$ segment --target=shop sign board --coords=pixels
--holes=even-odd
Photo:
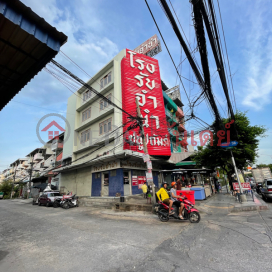
[[[149,183],[153,183],[153,181],[152,170],[148,170],[147,172],[146,170],[146,180],[148,184],[149,185],[151,184]]]
[[[146,170],[146,164],[144,162],[140,161],[136,162],[138,161],[122,160],[120,162],[120,167],[123,168],[137,169],[141,169]],[[153,168],[159,170],[163,169],[162,168],[159,164],[153,163]]]
[[[128,113],[123,112],[123,124],[126,124],[123,129],[124,135],[124,149],[128,149],[132,151],[143,153],[143,145],[142,138],[140,134],[140,128],[138,127],[132,130],[127,130],[132,123],[130,117],[127,113],[135,117],[136,113],[136,104],[135,100],[138,99],[141,113],[144,119],[143,124],[148,152],[147,153],[151,155],[167,156],[171,156],[170,141],[170,135],[167,128],[166,117],[163,98],[159,67],[158,61],[150,57],[140,54],[139,54],[127,49],[126,52],[126,57],[122,59],[121,64],[122,96],[122,103],[123,109]]]
[[[138,184],[138,177],[136,176],[132,176],[132,186],[137,186]]]
[[[120,168],[120,160],[114,160],[116,161],[105,162],[105,163],[92,166],[92,172],[98,172],[108,170],[119,168]]]
[[[145,162],[147,163],[147,169],[152,169],[152,162],[150,161]]]
[[[251,190],[250,182],[244,182],[242,183],[241,184],[242,188],[246,189],[247,190]],[[239,183],[237,182],[238,183],[233,183],[233,189],[235,190],[239,190],[240,188],[239,187]]]
[[[138,176],[138,189],[142,189],[141,188],[144,183],[145,181],[146,183],[146,177],[144,176]]]
[[[148,55],[146,56],[152,57],[156,55],[157,54],[162,51],[161,48],[160,41],[157,36],[156,34],[150,38],[139,46],[133,50],[135,52],[141,54]]]
[[[150,160],[150,158],[149,154],[144,153],[143,155],[143,159],[145,163],[146,162]]]

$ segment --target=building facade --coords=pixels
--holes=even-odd
[[[124,84],[124,73],[121,68],[123,59],[128,57],[127,50],[123,50],[116,56],[88,81],[89,85],[108,99],[104,99],[85,87],[80,88],[77,93],[68,99],[66,123],[63,151],[62,167],[56,171],[60,174],[60,190],[64,192],[71,191],[80,196],[114,196],[118,195],[127,196],[141,193],[141,186],[146,178],[146,165],[143,160],[141,149],[141,139],[130,135],[126,138],[125,133],[130,130],[129,126],[124,127],[123,110],[136,113],[136,104],[128,109],[123,103],[122,88]],[[164,103],[162,112],[166,109],[163,119],[167,126],[164,132],[165,142],[156,135],[146,135],[147,140],[151,145],[157,142],[157,154],[151,156],[153,180],[156,186],[160,186],[162,176],[159,171],[167,167],[174,167],[179,158],[171,155],[186,152],[187,144],[182,142],[185,129],[181,101],[179,106],[164,92],[169,89],[161,82],[151,82],[149,86],[151,91],[156,85],[161,86],[157,92],[161,92],[161,99]],[[159,156],[160,146],[169,146],[169,156]],[[162,127],[155,115],[148,115],[153,119],[158,129]],[[138,94],[140,105],[144,105],[143,96],[147,91],[142,90],[144,94]],[[154,95],[147,98],[156,106],[156,99]],[[146,128],[148,128],[147,117],[144,116]],[[151,64],[147,70],[154,72]],[[138,86],[142,86],[140,77]],[[116,106],[111,105],[109,101],[113,102]],[[137,62],[140,64],[143,60]]]

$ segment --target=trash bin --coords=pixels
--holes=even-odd
[[[177,190],[177,195],[183,194],[181,195],[186,196],[189,201],[192,202],[193,205],[195,205],[195,195],[194,197],[195,192],[190,190]]]
[[[194,191],[195,193],[194,198],[195,196],[195,200],[204,200],[205,198],[205,191],[204,187],[193,187],[192,186],[191,191]]]

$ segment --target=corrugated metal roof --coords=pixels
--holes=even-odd
[[[0,89],[1,95],[0,106],[0,110],[51,60],[58,52],[60,48],[67,40],[67,36],[58,31],[21,2],[17,0],[0,0]]]

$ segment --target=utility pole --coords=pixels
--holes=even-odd
[[[141,133],[141,137],[142,137],[144,153],[147,154],[148,154],[148,153],[145,137],[143,126],[142,120],[139,118],[142,118],[140,110],[139,103],[138,99],[137,98],[135,99],[137,111],[137,115],[140,121],[139,122],[140,129]],[[153,206],[154,206],[156,202],[155,193],[155,188],[153,180],[151,185],[152,191],[152,202]],[[148,164],[147,166],[147,171],[148,169]]]
[[[17,165],[15,166],[15,170],[14,174],[12,187],[10,199],[12,199],[12,194],[13,190],[16,177]]]
[[[231,155],[233,164],[235,171],[236,177],[237,175],[237,179],[239,186],[241,194],[243,192],[243,188],[242,188],[238,173],[234,157],[233,156],[232,150],[230,150]]]
[[[31,188],[31,180],[32,176],[33,166],[34,162],[33,161],[34,157],[33,157],[31,162],[30,163],[31,167],[30,170],[29,185],[29,193],[26,195],[28,195],[28,199],[30,194]]]

